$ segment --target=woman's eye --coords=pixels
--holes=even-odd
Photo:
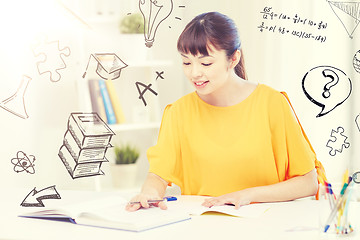
[[[202,63],[203,66],[208,66],[212,65],[212,63]]]
[[[183,62],[183,65],[187,65],[186,66],[191,64],[187,62]]]

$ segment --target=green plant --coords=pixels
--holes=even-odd
[[[136,163],[137,159],[138,159],[140,154],[138,149],[128,144],[121,146],[115,146],[114,150],[115,152],[115,163],[118,164],[129,164]]]
[[[144,33],[144,23],[143,16],[140,14],[142,13],[134,13],[130,15],[127,15],[123,18],[120,20],[119,27],[121,33],[128,34]]]

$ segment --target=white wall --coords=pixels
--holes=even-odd
[[[215,0],[207,1],[174,0],[174,9],[172,15],[159,28],[154,46],[149,50],[152,59],[172,61],[172,65],[160,66],[153,70],[164,71],[165,80],[158,80],[158,98],[161,112],[166,105],[192,90],[182,73],[181,62],[176,49],[176,41],[185,24],[198,14],[207,11],[219,11],[228,15],[235,20],[240,31],[249,79],[251,81],[267,84],[277,89],[287,91],[303,126],[313,145],[319,158],[325,166],[330,180],[338,181],[345,168],[350,168],[350,172],[360,171],[360,154],[358,149],[360,134],[354,121],[360,110],[357,98],[359,73],[355,72],[352,65],[353,56],[360,47],[357,43],[360,36],[360,29],[354,30],[353,39],[349,38],[339,20],[334,14],[327,1],[291,1],[246,1],[224,0],[220,2]],[[88,105],[84,102],[83,85],[79,83],[90,53],[104,51],[122,52],[122,56],[131,56],[135,46],[122,46],[116,28],[119,17],[137,10],[137,1],[99,1],[104,3],[113,4],[114,14],[107,18],[113,21],[94,21],[93,11],[100,6],[94,1],[63,1],[88,22],[90,29],[74,18],[66,17],[72,24],[57,28],[48,35],[54,39],[59,39],[63,45],[71,47],[71,54],[66,61],[68,67],[61,72],[62,78],[58,83],[51,82],[46,76],[37,74],[35,66],[36,61],[29,50],[20,52],[30,39],[30,35],[12,34],[19,25],[15,24],[13,28],[1,28],[9,31],[0,42],[0,61],[3,66],[0,70],[0,101],[10,96],[18,86],[22,74],[29,74],[33,78],[28,87],[25,97],[26,108],[29,115],[29,119],[22,119],[0,108],[1,123],[0,128],[1,138],[0,187],[9,187],[40,188],[56,184],[59,188],[86,189],[94,189],[95,178],[71,179],[57,155],[70,113],[76,111],[88,111]],[[315,66],[328,65],[336,67],[344,71],[351,80],[353,88],[350,96],[345,102],[323,117],[315,118],[321,109],[307,99],[302,89],[301,82],[306,73]],[[283,20],[264,20],[261,12],[266,7],[272,7],[273,12],[286,14],[293,17],[297,14],[303,18],[317,22],[323,21],[327,23],[327,28],[321,30]],[[326,36],[326,41],[322,43],[311,39],[301,39],[289,34],[283,35],[277,32],[260,32],[258,27],[263,21],[269,25],[305,31]],[[343,126],[351,146],[335,156],[330,156],[327,145],[332,129]],[[19,150],[36,156],[35,166],[36,174],[15,173],[11,161]],[[156,137],[157,131],[139,134],[139,138],[135,138],[143,148],[140,163],[141,172],[139,179],[143,178],[147,167],[147,161],[144,155],[147,147],[151,145]],[[144,78],[144,70],[124,69],[120,82]],[[100,182],[105,187],[109,185],[110,174],[100,177]],[[125,105],[139,104],[139,100],[131,98]],[[120,141],[122,134],[118,135],[114,142]],[[117,83],[118,88],[122,88],[122,83]],[[19,46],[17,39],[23,40]],[[13,15],[20,18],[25,15]],[[178,8],[182,4],[186,8]],[[107,165],[103,171],[109,170]],[[127,138],[134,139],[134,135]]]

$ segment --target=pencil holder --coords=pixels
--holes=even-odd
[[[320,240],[321,239],[336,239],[339,237],[343,237],[350,236],[354,235],[354,225],[352,225],[352,220],[355,214],[352,211],[352,206],[356,199],[356,189],[353,183],[347,184],[348,183],[342,184],[339,183],[334,185],[326,183],[320,186],[319,193],[319,202],[318,200],[319,208],[319,232],[321,236]]]

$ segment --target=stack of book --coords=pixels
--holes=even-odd
[[[102,175],[104,174],[101,168],[102,162],[108,162],[105,156],[107,149],[111,146],[110,141],[113,135],[116,135],[99,116],[97,113],[72,113],[68,120],[67,130],[64,136],[63,143],[59,150],[58,156],[59,156],[69,173],[73,179],[83,177]]]

